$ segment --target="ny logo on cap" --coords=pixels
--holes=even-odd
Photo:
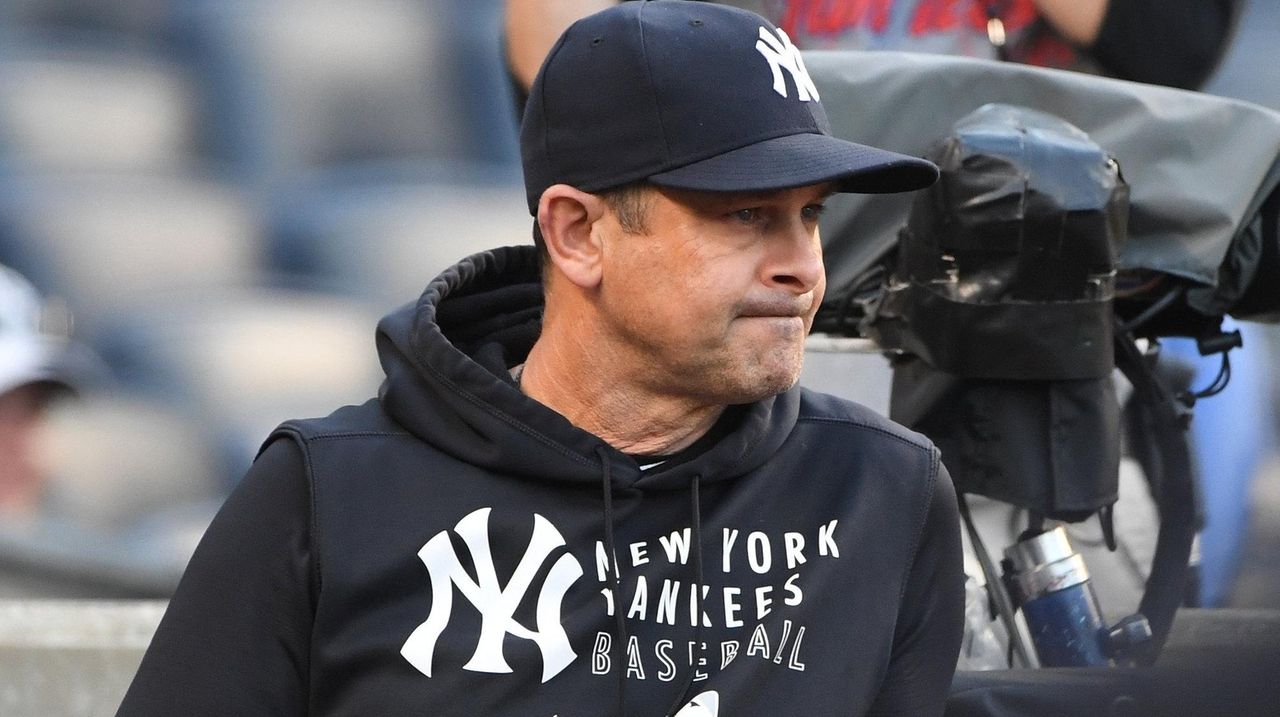
[[[804,64],[799,50],[791,41],[783,30],[778,29],[776,37],[763,27],[759,28],[759,39],[755,47],[768,62],[773,76],[773,88],[781,97],[788,97],[787,88],[781,69],[785,68],[791,75],[796,86],[798,99],[805,102],[820,99],[819,94]]]

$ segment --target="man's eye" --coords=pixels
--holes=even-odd
[[[806,205],[802,210],[802,216],[805,221],[816,221],[826,212],[826,206],[821,204]]]
[[[753,223],[757,221],[761,218],[761,211],[757,208],[738,209],[730,214],[736,220],[743,223]]]

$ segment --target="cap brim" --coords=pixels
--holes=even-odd
[[[772,191],[828,182],[836,182],[836,191],[855,193],[892,193],[918,190],[932,185],[939,176],[939,169],[929,161],[820,134],[806,133],[783,136],[758,142],[671,170],[650,176],[649,181],[657,185],[690,190],[732,192]]]

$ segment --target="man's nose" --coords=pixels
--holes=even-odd
[[[769,282],[798,294],[814,290],[822,280],[825,271],[822,256],[822,250],[816,228],[805,226],[802,222],[797,222],[772,242],[769,269]]]

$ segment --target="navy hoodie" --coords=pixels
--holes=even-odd
[[[278,429],[208,530],[188,568],[118,714],[123,715],[429,715],[768,717],[787,715],[940,714],[962,636],[963,580],[955,495],[937,451],[924,439],[853,403],[798,388],[753,404],[731,408],[688,458],[647,468],[518,390],[507,369],[523,361],[539,330],[542,297],[536,249],[522,246],[477,254],[435,278],[417,303],[388,315],[378,326],[377,347],[386,376],[378,398],[319,419],[288,422]]]

